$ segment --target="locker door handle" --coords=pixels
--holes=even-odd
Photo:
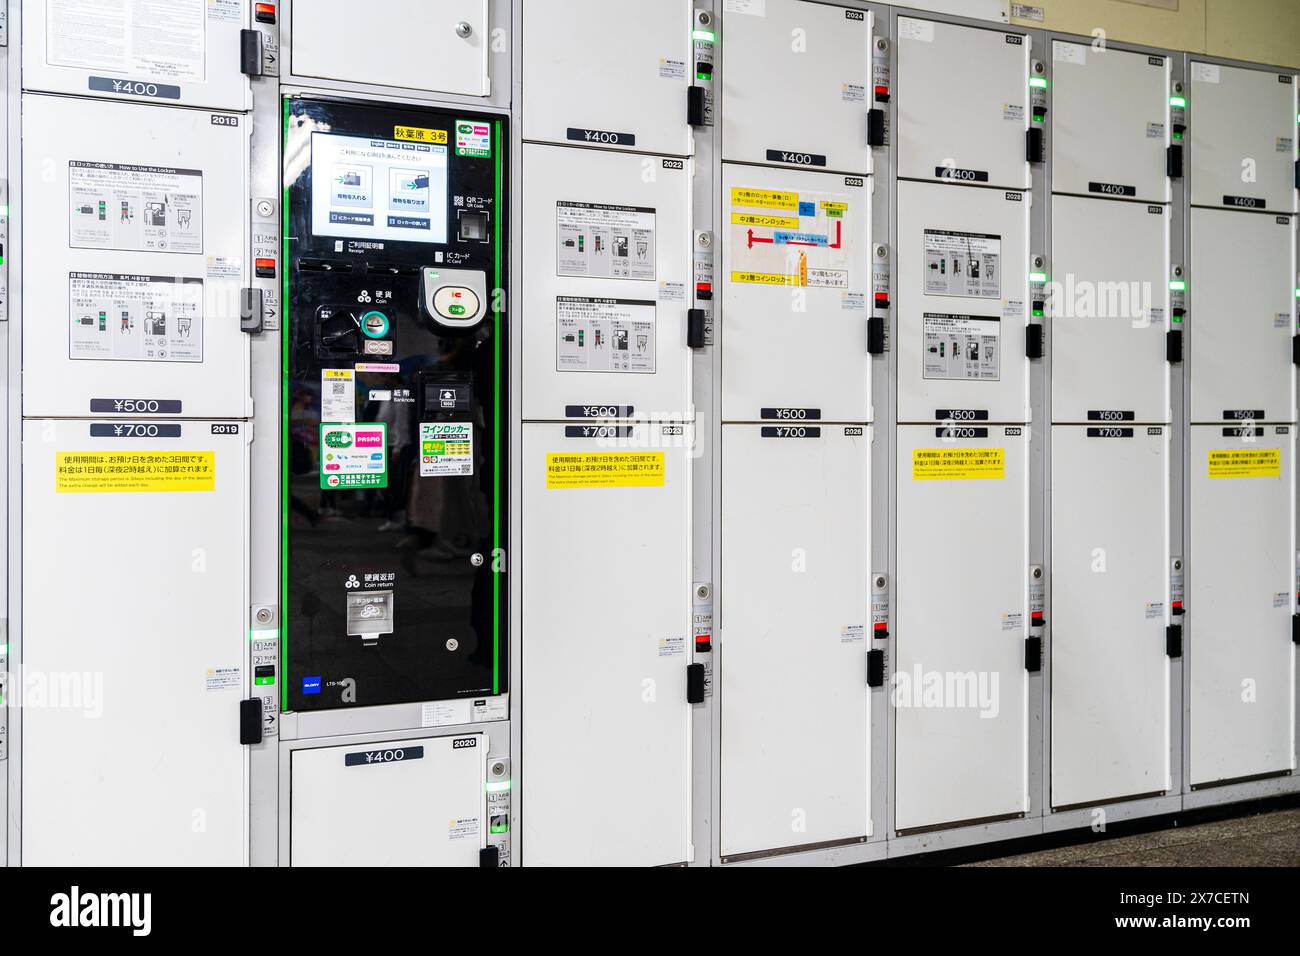
[[[1293,364],[1300,365],[1300,335],[1294,335],[1292,341],[1292,360]]]
[[[1173,144],[1168,147],[1167,156],[1167,176],[1172,179],[1180,179],[1184,176],[1183,146],[1180,144]]]
[[[482,868],[499,868],[499,847],[495,845],[491,845],[481,849],[479,856],[479,866]]]
[[[1171,659],[1178,659],[1182,657],[1183,651],[1183,630],[1181,624],[1172,624],[1167,626],[1166,633],[1166,654]]]
[[[1039,637],[1030,637],[1025,640],[1025,670],[1031,673],[1037,673],[1042,670],[1043,650],[1043,639]]]
[[[1043,327],[1041,323],[1032,323],[1026,326],[1026,357],[1030,359],[1041,359],[1044,355],[1044,340]]]
[[[241,745],[253,745],[262,743],[262,701],[257,697],[240,701],[239,709],[240,739]]]
[[[870,109],[867,114],[867,135],[869,147],[881,147],[885,145],[885,114],[883,109]]]
[[[688,310],[688,318],[687,341],[688,347],[692,349],[703,349],[706,344],[706,322],[707,314],[706,310],[693,308]]]
[[[705,669],[703,663],[696,663],[687,666],[687,702],[692,705],[705,703]]]
[[[869,687],[875,688],[882,687],[885,682],[885,662],[884,651],[880,649],[875,649],[868,652],[867,657],[867,683]]]
[[[1181,363],[1183,360],[1183,335],[1182,330],[1175,329],[1167,332],[1166,346],[1166,358],[1169,363]]]
[[[1033,164],[1040,164],[1045,161],[1044,130],[1040,127],[1032,127],[1026,131],[1026,162]]]
[[[240,38],[241,72],[251,77],[259,77],[264,75],[262,36],[260,30],[250,29],[242,29]]]
[[[872,355],[879,355],[885,353],[885,319],[880,316],[872,316],[868,318],[867,339],[867,352]]]
[[[1293,615],[1292,624],[1292,640],[1293,644],[1300,645],[1300,614]]]

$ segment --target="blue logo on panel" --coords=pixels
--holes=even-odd
[[[305,695],[321,694],[321,679],[318,675],[313,677],[304,677],[302,680],[302,693]]]

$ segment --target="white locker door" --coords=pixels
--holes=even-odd
[[[294,76],[315,77],[345,82],[477,96],[489,95],[488,56],[492,39],[487,0],[378,0],[372,0],[360,9],[354,0],[309,0],[294,7],[296,14],[291,25],[291,65]]]
[[[1052,44],[1053,68],[1052,95],[1052,188],[1055,192],[1129,197],[1158,203],[1170,201],[1171,190],[1167,172],[1167,151],[1171,141],[1169,106],[1172,62],[1168,57],[1108,48],[1099,52],[1088,44],[1054,40]]]
[[[690,418],[690,351],[687,345],[688,292],[692,278],[690,173],[684,161],[529,144],[524,147],[523,375],[524,419],[649,416],[668,420]]]
[[[1051,803],[1058,808],[1162,792],[1170,788],[1170,671],[1165,642],[1169,613],[1169,428],[1164,426],[1081,426],[1052,427],[1051,728]]]
[[[688,156],[693,152],[693,137],[687,120],[688,92],[694,72],[692,3],[680,0],[532,0],[523,9],[523,137],[527,140]]]
[[[1052,201],[1051,292],[1046,306],[1051,327],[1052,415],[1053,422],[1124,421],[1155,423],[1171,421],[1166,335],[1169,328],[1169,206],[1056,195]]]
[[[900,16],[898,22],[896,95],[897,111],[898,175],[903,178],[985,184],[1024,189],[1031,184],[1026,141],[1028,127],[1030,36]]]
[[[1222,427],[1192,426],[1190,461],[1190,534],[1186,660],[1190,671],[1190,720],[1191,784],[1197,785],[1295,769],[1295,646],[1292,642],[1292,616],[1296,612],[1295,449],[1294,426]]]
[[[23,427],[23,690],[30,696],[23,702],[23,861],[25,865],[114,866],[240,865],[247,862],[247,756],[239,738],[239,702],[248,696],[248,425],[206,422],[161,423],[30,420]]]
[[[290,865],[295,866],[356,867],[385,866],[478,867],[480,849],[486,846],[487,825],[484,787],[488,738],[482,734],[382,741],[293,751],[290,757],[291,779]]]
[[[156,413],[175,417],[247,417],[251,412],[248,335],[240,330],[240,290],[248,285],[249,204],[248,197],[249,120],[241,116],[37,95],[24,95],[24,242],[40,253],[24,260],[24,415],[73,416]]]
[[[1192,205],[1261,209],[1291,213],[1296,211],[1295,177],[1297,118],[1296,77],[1292,75],[1192,61],[1189,107],[1189,138]]]
[[[932,426],[898,427],[896,663],[892,691],[895,710],[895,827],[899,830],[934,827],[957,822],[1014,815],[1027,811],[1027,676],[1024,659],[1028,611],[1028,427]]]
[[[525,424],[523,438],[522,736],[522,864],[662,866],[690,860],[690,709],[686,692],[692,630],[690,431],[687,426]]]
[[[721,759],[721,852],[724,857],[863,838],[870,835],[870,691],[866,682],[866,653],[871,649],[870,594],[871,429],[860,426],[784,426],[726,425],[723,429],[722,550],[720,645],[722,728]]]
[[[22,0],[23,89],[235,111],[252,109],[250,79],[241,72],[241,31],[252,26],[249,0],[115,0],[111,3],[82,0]],[[93,135],[80,125],[72,127],[82,136]]]
[[[1028,422],[1028,364],[1025,347],[1025,329],[1029,307],[1028,260],[1029,194],[979,189],[954,189],[944,185],[902,182],[898,183],[898,327],[891,346],[899,353],[898,414],[900,422],[926,422],[951,418],[1011,422]],[[973,412],[972,417],[952,412]]]
[[[1292,361],[1292,336],[1296,333],[1295,236],[1291,217],[1192,208],[1191,213],[1191,239],[1188,349],[1192,422],[1207,423],[1250,418],[1259,421],[1290,422],[1296,419],[1295,367]]]
[[[852,422],[871,420],[871,357],[867,351],[867,319],[871,288],[871,198],[868,180],[832,174],[726,165],[722,176],[730,223],[722,251],[723,291],[722,329],[723,417],[729,421],[792,417],[791,410],[803,412],[803,417]]]
[[[871,172],[871,153],[867,138],[867,114],[874,101],[871,58],[872,13],[863,10],[807,0],[766,0],[765,4],[726,4],[722,34],[723,48],[722,157],[727,161],[815,167],[864,175]]]

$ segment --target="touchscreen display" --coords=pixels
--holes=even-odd
[[[447,150],[446,146],[317,132],[312,137],[312,228],[315,235],[386,241],[408,241],[443,244],[447,243]]]

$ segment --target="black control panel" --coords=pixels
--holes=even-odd
[[[284,100],[285,250],[283,568],[283,709],[301,711],[484,696],[505,692],[507,643],[508,381],[505,302],[507,119],[499,115],[296,97]]]

